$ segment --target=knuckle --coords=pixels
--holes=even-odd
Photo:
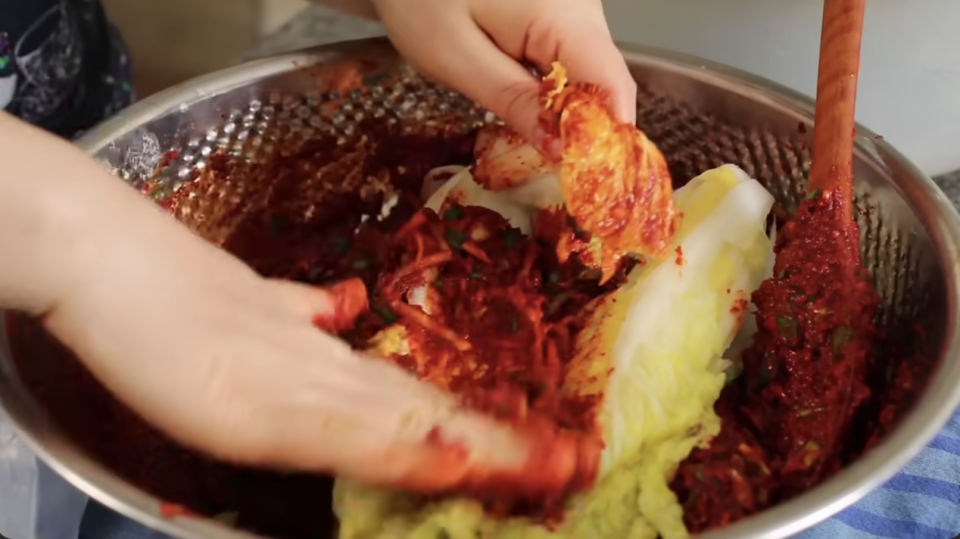
[[[527,99],[529,98],[529,92],[524,89],[524,83],[518,82],[509,85],[505,87],[501,98],[501,106],[505,115],[509,117],[516,117],[518,113],[522,111]]]
[[[196,363],[199,392],[195,420],[194,443],[202,450],[218,459],[230,462],[248,464],[266,464],[274,450],[264,427],[270,424],[264,404],[255,388],[238,373],[244,372],[235,365],[241,356],[227,348],[217,348],[200,357]]]

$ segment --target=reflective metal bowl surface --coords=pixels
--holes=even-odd
[[[344,43],[257,61],[187,82],[143,101],[87,134],[78,144],[116,174],[137,187],[153,176],[161,159],[171,162],[160,182],[171,189],[204,168],[208,156],[219,149],[253,159],[267,158],[285,144],[321,133],[338,133],[348,145],[361,118],[382,116],[427,131],[456,111],[462,129],[493,119],[455,93],[423,81],[404,65],[385,39]],[[857,218],[861,226],[863,256],[884,301],[879,321],[892,333],[905,333],[920,325],[926,336],[922,350],[935,363],[919,399],[880,445],[837,476],[812,491],[754,517],[704,536],[713,539],[784,539],[849,506],[902,468],[940,430],[960,400],[960,356],[958,352],[958,250],[960,246],[960,219],[940,189],[896,151],[865,128],[857,128],[855,162]],[[809,148],[813,109],[811,100],[761,78],[691,57],[634,46],[621,47],[640,87],[638,123],[666,154],[675,178],[689,178],[708,168],[728,162],[736,163],[767,186],[781,207],[791,211],[803,195],[810,159]],[[16,332],[4,331],[0,359],[0,403],[47,463],[88,494],[120,513],[175,536],[193,539],[235,539],[255,536],[203,518],[163,518],[156,490],[145,489],[140,469],[120,470],[115,461],[124,454],[152,451],[147,447],[127,447],[113,423],[136,420],[97,390],[78,390],[78,385],[97,386],[75,361],[52,360],[55,345],[12,346]],[[197,198],[180,218],[214,243],[230,230],[221,206],[242,203],[250,194],[243,185],[225,185]],[[342,65],[363,77],[364,89],[339,95],[322,74]],[[194,481],[205,480],[185,455],[165,473]],[[298,494],[302,506],[327,512],[330,494]],[[78,421],[97,431],[95,443],[79,443]],[[104,427],[92,427],[89,413],[102,420]],[[325,108],[333,98],[346,105]]]

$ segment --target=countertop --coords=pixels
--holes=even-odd
[[[377,23],[342,14],[325,6],[310,6],[302,11],[289,22],[267,37],[253,49],[244,55],[241,59],[248,60],[318,45],[353,39],[381,36],[386,34],[383,26]],[[933,178],[954,205],[960,210],[960,170],[954,172]]]

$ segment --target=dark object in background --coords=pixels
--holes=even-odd
[[[121,110],[133,101],[128,55],[119,33],[108,23],[99,0],[0,0],[0,108],[32,124],[65,138],[71,138]]]

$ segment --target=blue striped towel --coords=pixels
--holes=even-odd
[[[903,471],[855,505],[823,523],[798,535],[793,539],[950,539],[960,534],[960,409],[940,433]],[[80,533],[80,539],[172,539],[163,534],[151,531],[92,501],[87,507]]]
[[[938,436],[900,473],[852,507],[819,525],[798,535],[793,539],[950,539],[960,534],[960,410],[958,410]],[[162,539],[167,536],[154,532],[149,532],[141,526],[93,503],[86,516],[80,539]]]
[[[960,535],[960,410],[958,410],[940,433],[905,469],[880,488],[871,493],[855,505],[816,527],[797,535],[795,539],[869,539],[884,538],[907,539],[950,539]]]

